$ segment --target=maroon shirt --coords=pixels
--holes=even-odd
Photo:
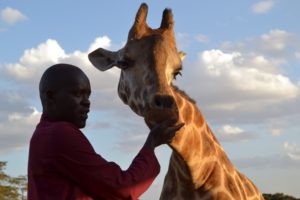
[[[58,122],[52,121],[43,115],[40,122],[37,126],[30,143],[28,170],[28,200],[92,200],[90,199],[104,200],[137,199],[142,193],[146,191],[160,171],[160,167],[153,150],[146,146],[143,147],[133,161],[128,169],[124,172],[115,162],[109,162],[96,153],[88,140],[78,128],[72,124],[67,122]]]

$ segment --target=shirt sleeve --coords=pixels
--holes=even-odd
[[[153,150],[148,147],[144,146],[136,156],[127,170],[122,170],[116,163],[107,161],[95,152],[90,143],[81,132],[73,127],[66,126],[59,129],[59,131],[54,135],[58,136],[55,140],[55,166],[59,172],[68,177],[82,188],[86,192],[94,198],[117,199],[136,199],[146,191],[159,173],[160,167]]]

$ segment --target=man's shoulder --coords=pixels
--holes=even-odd
[[[46,121],[48,122],[40,122],[37,127],[35,132],[36,132],[37,135],[50,135],[54,136],[63,137],[67,135],[77,133],[77,134],[81,132],[80,131],[76,126],[69,122],[62,121],[58,121],[52,122]]]

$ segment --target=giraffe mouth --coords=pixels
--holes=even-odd
[[[155,126],[155,125],[163,122],[167,120],[169,120],[173,122],[174,124],[178,123],[179,119],[179,113],[177,109],[167,108],[152,108],[154,109],[150,109],[145,115],[144,119],[148,127],[151,128]]]

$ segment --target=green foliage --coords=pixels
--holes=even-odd
[[[300,200],[299,198],[291,197],[293,196],[286,195],[282,193],[276,193],[274,194],[263,194],[263,195],[265,199],[266,200]]]
[[[6,162],[4,162],[0,161],[0,200],[20,200],[20,199],[24,200],[26,199],[27,183],[27,176],[11,177],[4,172],[6,166]]]

